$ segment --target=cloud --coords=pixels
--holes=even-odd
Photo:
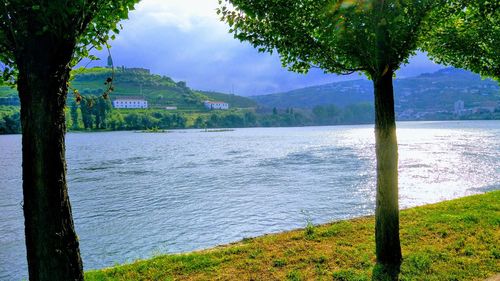
[[[242,43],[236,40],[228,32],[228,26],[220,21],[216,13],[217,0],[143,0],[136,6],[136,10],[130,13],[130,20],[123,22],[124,29],[112,44],[112,53],[115,64],[133,67],[143,67],[151,69],[153,73],[170,76],[175,80],[186,81],[190,87],[201,90],[210,90],[247,95],[274,93],[314,85],[349,79],[359,79],[360,75],[342,76],[327,74],[315,69],[306,75],[292,73],[282,68],[278,56],[260,53],[247,43]],[[397,73],[402,76],[411,76],[432,70],[437,66],[429,62],[425,55],[419,54],[410,64]],[[100,57],[105,58],[107,53],[97,53]]]
[[[213,26],[217,26],[218,18],[216,12],[217,5],[217,0],[171,0],[167,1],[163,0],[145,0],[138,3],[136,11],[131,14],[131,21],[139,23],[145,21],[146,25],[150,25],[166,27],[173,27],[185,32],[190,31],[202,25],[208,24]]]

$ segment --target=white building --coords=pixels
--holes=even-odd
[[[146,100],[137,98],[122,98],[118,99],[113,100],[113,107],[119,109],[128,108],[137,109],[144,108],[148,108],[148,103]]]
[[[177,110],[178,109],[177,106],[169,106],[165,107],[165,110]]]
[[[206,108],[211,110],[216,109],[226,110],[229,109],[229,104],[224,102],[217,101],[213,102],[209,101],[204,101],[204,105]]]

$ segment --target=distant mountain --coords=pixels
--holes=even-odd
[[[500,101],[500,87],[497,81],[489,79],[483,79],[477,74],[465,70],[452,68],[448,68],[432,73],[423,74],[416,77],[401,79],[396,79],[394,86],[395,88],[395,100],[396,110],[400,112],[407,111],[429,112],[446,111],[453,111],[455,102],[459,100],[463,101],[466,108],[486,106],[497,106]]]
[[[229,104],[233,107],[242,108],[251,108],[256,107],[258,106],[257,102],[247,97],[231,94],[225,94],[217,92],[207,91],[199,91],[197,92],[209,98],[210,100],[215,101],[223,101]]]
[[[256,102],[248,98],[232,95],[214,92],[206,92],[194,90],[188,87],[186,82],[180,81],[176,82],[169,77],[153,74],[147,69],[139,68],[129,68],[121,67],[114,70],[114,90],[110,96],[113,99],[123,97],[142,97],[148,101],[150,107],[156,107],[175,106],[182,110],[199,110],[204,108],[203,101],[207,100],[216,101],[221,101],[229,103],[231,108],[253,107],[257,106]],[[100,67],[86,69],[84,68],[77,69],[72,71],[73,79],[71,82],[71,87],[78,90],[82,95],[98,95],[102,94],[105,88],[104,83],[108,77],[112,76],[111,69]],[[0,104],[17,104],[12,100],[17,100],[17,91],[6,86],[0,87]]]
[[[373,87],[371,81],[361,79],[328,84],[304,88],[282,93],[248,97],[212,92],[192,90],[182,81],[177,82],[166,76],[151,74],[149,70],[140,68],[116,68],[114,76],[114,84],[115,90],[111,95],[112,99],[122,97],[144,97],[152,107],[176,106],[181,110],[203,110],[203,101],[207,100],[228,102],[232,108],[262,107],[283,109],[290,108],[313,108],[319,105],[335,105],[341,107],[355,104],[366,103],[373,104]],[[497,107],[500,100],[500,88],[497,82],[490,79],[482,79],[479,75],[463,70],[451,68],[446,68],[433,73],[423,74],[417,77],[399,78],[394,80],[395,94],[395,104],[397,112],[412,114],[423,112],[453,111],[455,101],[463,100],[465,108],[490,107]],[[105,87],[104,82],[111,74],[111,69],[98,67],[87,69],[77,69],[72,72],[74,78],[71,83],[72,87],[79,90],[83,95],[101,95]],[[0,105],[18,105],[17,90],[4,86],[0,86]]]
[[[397,111],[402,112],[406,110],[425,111],[453,110],[454,103],[458,100],[463,100],[466,107],[479,106],[491,103],[494,104],[500,102],[500,88],[497,82],[490,79],[483,79],[478,75],[464,70],[452,68],[446,68],[433,73],[428,73],[415,77],[395,79],[394,83],[395,91],[395,105]],[[371,80],[359,80],[340,82],[304,88],[282,93],[249,97],[265,107],[289,108],[310,108],[320,105],[332,104],[342,107],[352,104],[367,102],[373,103],[373,88]]]
[[[254,96],[249,97],[265,107],[290,108],[311,108],[320,105],[333,104],[342,107],[352,104],[363,102],[370,102],[373,100],[372,93],[372,85],[370,81],[364,80],[354,80],[350,81],[346,81],[298,89],[287,92],[266,95]]]

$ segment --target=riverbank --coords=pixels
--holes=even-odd
[[[373,229],[374,231],[374,217],[364,217],[316,226],[309,225],[304,229],[252,238],[228,245],[191,253],[159,256],[151,259],[106,269],[86,273],[86,280],[333,280],[370,280],[375,263]],[[401,211],[401,240],[404,259],[401,269],[400,280],[483,280],[500,272],[500,190],[488,193],[409,209]]]
[[[93,115],[83,118],[80,108],[72,107],[77,111],[70,115],[71,109],[67,108],[66,125],[69,132],[135,131],[193,129],[257,128],[278,127],[338,126],[374,124],[373,108],[364,104],[360,105],[353,105],[346,109],[325,107],[319,107],[315,109],[291,109],[270,111],[245,108],[237,108],[225,111],[212,111],[202,110],[185,111],[181,110],[175,111],[167,111],[163,109],[117,109],[105,111],[105,116],[98,116]],[[0,134],[16,134],[21,133],[19,106],[0,106]],[[423,121],[473,121],[500,120],[500,112],[493,112],[456,118],[452,116],[445,118],[432,118],[416,119],[402,118],[397,120],[410,122]],[[90,110],[84,111],[89,114],[94,111]],[[97,120],[105,120],[96,125]],[[327,110],[333,110],[330,114]]]

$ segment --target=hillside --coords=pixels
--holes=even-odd
[[[156,108],[162,108],[166,106],[176,106],[181,110],[203,110],[203,101],[207,100],[216,101],[223,101],[229,103],[232,108],[251,107],[255,107],[256,103],[248,98],[214,92],[205,92],[192,90],[182,81],[176,82],[169,77],[153,74],[147,69],[137,68],[126,68],[122,67],[115,70],[114,79],[114,91],[111,95],[111,99],[122,97],[136,97],[140,96],[146,99],[151,107]],[[104,81],[111,76],[111,70],[108,68],[97,67],[88,69],[81,68],[73,71],[72,74],[74,78],[71,82],[71,87],[78,90],[83,95],[98,95],[102,94],[105,88]],[[0,87],[0,104],[11,105],[17,101],[17,91],[8,87]]]
[[[371,81],[361,79],[334,83],[299,89],[283,93],[259,96],[245,97],[214,92],[192,90],[182,81],[177,82],[168,77],[152,74],[147,69],[135,68],[118,68],[115,72],[114,84],[115,90],[111,95],[112,99],[120,97],[144,97],[152,108],[163,108],[167,106],[175,106],[181,111],[187,111],[196,112],[204,110],[203,101],[207,100],[216,101],[223,101],[229,103],[231,108],[249,108],[264,107],[258,112],[268,112],[275,107],[279,109],[298,108],[309,110],[317,106],[334,105],[341,108],[359,104],[373,104],[373,93]],[[415,77],[395,79],[395,105],[399,120],[441,120],[454,119],[454,104],[459,100],[464,101],[464,111],[471,119],[497,118],[486,115],[480,116],[481,112],[500,110],[500,88],[497,82],[489,79],[481,79],[480,76],[464,70],[448,68],[436,72]],[[105,88],[104,81],[112,74],[109,68],[95,68],[85,69],[81,68],[73,71],[74,78],[71,83],[72,87],[79,90],[83,95],[101,95]],[[16,91],[3,85],[0,89],[0,105],[19,105]]]
[[[249,98],[233,94],[225,94],[216,92],[208,91],[199,91],[197,92],[209,98],[209,100],[219,101],[223,101],[227,103],[228,103],[234,107],[243,108],[250,108],[257,107],[258,103],[255,101]]]
[[[360,80],[347,81],[315,86],[307,87],[286,92],[266,95],[251,96],[250,98],[262,105],[267,107],[288,108],[311,108],[320,105],[334,104],[341,107],[351,104],[373,101],[372,92],[372,85],[370,81],[358,79]]]
[[[445,111],[453,110],[454,104],[457,100],[463,100],[466,108],[477,106],[487,106],[498,103],[500,99],[500,88],[497,82],[489,79],[483,79],[478,75],[464,70],[449,68],[429,74],[425,74],[415,77],[394,79],[396,111],[401,112],[411,110],[420,112]],[[257,102],[268,107],[286,108],[290,107],[299,108],[310,108],[320,105],[332,104],[342,107],[351,104],[366,102],[373,102],[373,89],[371,81],[359,80],[340,82],[294,90],[289,92],[249,97]]]

